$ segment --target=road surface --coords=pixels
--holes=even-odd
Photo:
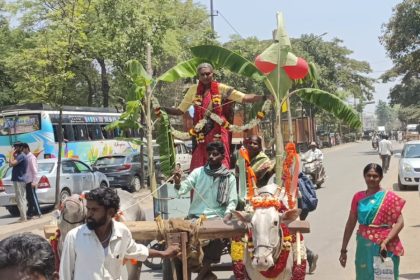
[[[311,233],[305,235],[306,244],[320,256],[315,274],[307,275],[306,279],[313,280],[355,280],[354,268],[355,240],[354,233],[348,248],[348,265],[344,270],[340,265],[338,260],[345,223],[349,212],[351,198],[355,192],[365,189],[365,185],[362,175],[362,170],[366,164],[373,162],[380,163],[380,159],[376,152],[372,150],[370,141],[346,144],[323,150],[328,179],[323,187],[317,191],[319,202],[317,210],[309,215],[308,219],[311,224]],[[400,236],[405,248],[405,256],[401,257],[400,274],[400,280],[407,280],[420,279],[420,243],[417,239],[420,234],[420,199],[416,188],[410,188],[406,191],[398,191],[397,186],[397,158],[392,157],[390,171],[384,177],[381,185],[385,188],[394,190],[407,201],[404,211],[405,226]],[[52,215],[47,214],[41,219],[18,224],[14,223],[17,218],[11,218],[4,208],[0,208],[0,239],[17,232],[30,231],[42,235],[43,225],[49,223]],[[171,199],[169,205],[170,216],[184,216],[188,208],[188,199]],[[146,210],[148,220],[153,218],[152,203],[146,192],[140,192],[139,199]],[[143,265],[142,280],[162,279],[162,271],[152,271]],[[220,279],[233,279],[232,272],[215,272]],[[401,145],[394,143],[396,150],[401,149]],[[230,262],[229,257],[224,257],[221,261]],[[173,197],[173,193],[169,190],[168,197]]]
[[[316,271],[311,275],[307,275],[306,279],[313,280],[355,280],[354,260],[355,248],[355,231],[348,247],[348,261],[346,269],[341,267],[338,260],[340,252],[343,232],[349,211],[352,197],[355,192],[366,189],[362,171],[367,164],[372,162],[381,163],[376,151],[372,150],[370,141],[353,143],[337,146],[323,150],[324,154],[324,161],[327,172],[328,178],[325,184],[317,193],[319,200],[318,208],[308,216],[308,220],[311,225],[311,233],[304,236],[307,246],[319,255],[319,258]],[[420,199],[416,188],[411,188],[406,191],[400,192],[397,187],[397,168],[398,158],[392,157],[390,170],[384,177],[382,184],[384,188],[396,191],[401,196],[408,201],[403,212],[405,220],[405,227],[400,235],[406,251],[406,255],[401,258],[400,273],[400,280],[420,279],[420,243],[416,239],[420,234]],[[142,279],[162,279],[162,271],[154,272],[143,266]],[[234,279],[231,272],[215,272],[220,279]],[[172,207],[178,212],[184,212],[186,207],[185,202]],[[394,143],[394,148],[397,152],[401,149],[402,145]],[[231,261],[227,256],[221,259],[225,262]]]

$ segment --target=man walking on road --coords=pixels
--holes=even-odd
[[[27,165],[25,177],[26,189],[26,198],[28,202],[28,218],[30,219],[34,217],[41,217],[41,212],[36,191],[37,184],[36,183],[38,172],[37,160],[35,156],[30,151],[29,145],[26,143],[22,144],[23,149],[23,153],[26,155]]]
[[[27,210],[26,191],[25,176],[27,164],[26,158],[22,151],[23,149],[21,142],[18,142],[13,145],[13,153],[9,164],[12,168],[12,175],[11,179],[13,183],[15,192],[15,197],[18,208],[20,212],[20,217],[19,222],[23,222],[27,220],[26,212]]]
[[[380,157],[382,161],[382,167],[385,174],[388,171],[390,163],[391,156],[393,153],[392,146],[392,142],[389,140],[387,135],[383,135],[381,140],[378,145],[378,150]]]

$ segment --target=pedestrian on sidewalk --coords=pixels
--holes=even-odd
[[[58,274],[55,270],[55,261],[53,252],[50,244],[46,239],[38,235],[30,233],[21,233],[7,237],[0,241],[0,279],[15,280],[29,279],[48,280],[59,280]]]
[[[136,243],[133,239],[130,231],[125,224],[116,221],[112,218],[117,214],[120,207],[120,198],[114,189],[107,187],[99,187],[85,194],[87,214],[86,217],[86,224],[77,227],[68,232],[65,239],[61,256],[60,267],[60,280],[83,280],[87,279],[96,280],[107,280],[122,279],[122,269],[125,261],[132,259],[143,261],[150,257],[155,257],[166,258],[175,257],[179,252],[179,246],[175,245],[171,245],[164,251],[158,251],[153,249],[149,249],[143,245]]]
[[[10,162],[8,165],[12,167],[12,175],[11,180],[13,184],[15,192],[15,197],[18,208],[20,212],[20,217],[19,222],[24,222],[28,219],[26,213],[27,209],[26,190],[25,175],[27,166],[27,162],[26,157],[23,153],[23,147],[21,142],[16,142],[13,146],[13,150]]]
[[[26,190],[26,197],[28,204],[28,210],[27,215],[28,219],[35,217],[41,218],[41,212],[39,203],[36,191],[37,187],[37,183],[38,169],[37,159],[33,153],[31,153],[29,145],[26,143],[21,144],[23,148],[23,152],[26,156],[27,163],[27,167],[25,176]]]

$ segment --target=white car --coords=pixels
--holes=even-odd
[[[73,194],[80,194],[85,191],[88,191],[97,187],[109,187],[109,182],[106,176],[102,173],[97,171],[93,171],[91,167],[82,161],[67,158],[62,160],[62,172],[60,178],[60,201],[61,201]],[[38,182],[37,195],[40,204],[55,204],[57,159],[42,159],[38,161]],[[9,168],[1,182],[2,182],[2,187],[0,187],[0,206],[6,207],[10,214],[14,216],[19,216],[19,211],[16,204],[15,192],[11,178],[11,172],[12,168]]]
[[[400,190],[404,190],[408,186],[418,186],[420,183],[420,140],[416,140],[414,141],[410,141],[404,144],[404,145],[399,162],[398,185]]]

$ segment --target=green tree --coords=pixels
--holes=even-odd
[[[384,126],[389,130],[393,128],[394,121],[396,117],[396,113],[393,109],[393,108],[388,105],[385,101],[380,100],[377,105],[375,111],[376,116],[377,120],[379,126]]]
[[[16,93],[14,100],[24,101],[50,101],[59,89],[66,91],[66,104],[71,105],[100,105],[104,106],[115,105],[119,107],[126,103],[130,84],[129,80],[124,72],[124,63],[129,60],[135,58],[145,63],[146,44],[152,44],[155,69],[157,73],[171,65],[175,64],[189,55],[189,45],[198,43],[211,42],[212,38],[205,8],[196,5],[190,0],[186,1],[162,0],[155,1],[119,0],[66,1],[56,0],[18,0],[8,7],[8,11],[14,13],[14,21],[19,22],[19,26],[8,31],[22,34],[15,44],[7,43],[14,40],[1,40],[10,46],[4,54],[0,52],[0,61],[5,73],[2,77],[13,77],[10,88],[14,89]],[[173,92],[173,88],[161,88],[161,91]]]
[[[405,0],[395,6],[393,15],[387,23],[383,25],[382,35],[379,40],[384,46],[387,51],[388,56],[392,59],[394,66],[384,74],[381,77],[384,82],[395,80],[397,78],[401,78],[399,83],[391,89],[389,95],[391,104],[400,104],[405,107],[413,105],[420,111],[420,94],[419,96],[420,86],[419,76],[420,70],[420,51],[419,47],[420,33],[420,2],[417,0]]]

